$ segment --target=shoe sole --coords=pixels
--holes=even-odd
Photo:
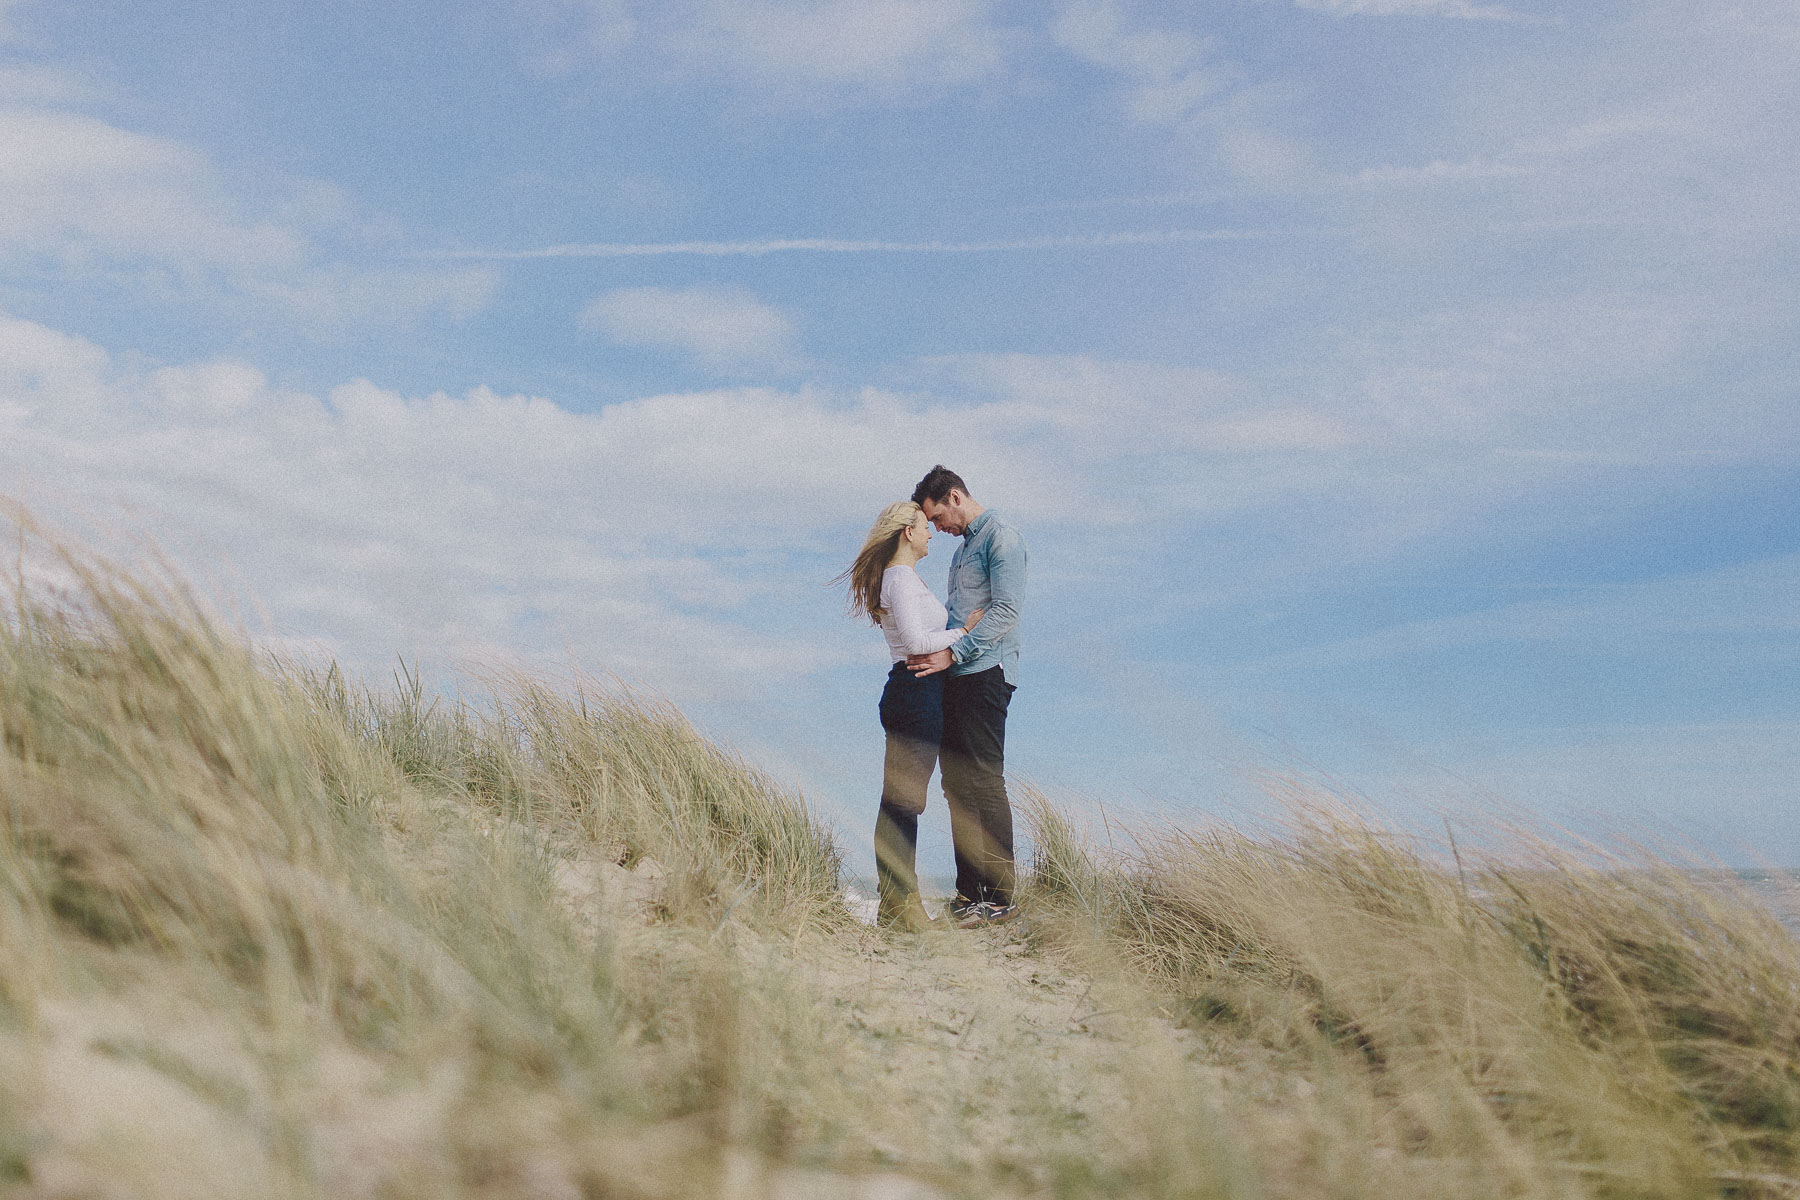
[[[957,920],[957,927],[963,929],[972,929],[1004,924],[1013,920],[1020,914],[1016,906],[1011,906],[1000,915],[970,914]]]

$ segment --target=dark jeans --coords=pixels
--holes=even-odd
[[[947,679],[943,694],[942,783],[950,813],[959,893],[970,900],[1009,904],[1012,900],[1015,873],[1012,814],[1004,780],[1005,719],[1014,687],[1007,682],[999,666]]]
[[[938,758],[943,719],[944,676],[940,674],[917,679],[902,662],[893,665],[881,698],[879,709],[882,725],[887,734],[882,793],[875,833],[878,888],[884,901],[898,901],[918,890],[915,864],[918,820],[926,805],[928,784]]]

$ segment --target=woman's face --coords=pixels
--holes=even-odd
[[[916,517],[904,535],[909,544],[914,548],[921,559],[928,554],[928,548],[932,533],[931,524],[921,511]]]

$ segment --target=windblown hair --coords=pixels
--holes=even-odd
[[[952,488],[961,490],[965,496],[971,495],[967,486],[959,474],[940,464],[934,466],[915,487],[911,499],[914,504],[921,504],[928,499],[936,503],[944,502]]]
[[[850,567],[832,580],[833,584],[849,582],[848,604],[851,616],[867,615],[872,622],[878,625],[885,611],[879,606],[883,571],[892,563],[901,538],[920,513],[920,505],[911,501],[897,501],[884,508],[872,526],[861,549]]]

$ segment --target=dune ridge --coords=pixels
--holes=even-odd
[[[1332,1196],[1785,1196],[1800,1193],[1800,957],[1794,939],[1746,891],[1645,852],[1605,854],[1503,829],[1446,859],[1329,797],[1295,788],[1285,832],[1254,836],[1223,827],[1088,832],[1046,796],[1019,790],[1033,845],[1022,924],[971,934],[888,935],[848,912],[839,847],[803,797],[705,738],[670,706],[612,683],[493,673],[478,701],[435,698],[404,668],[387,689],[263,656],[164,569],[122,569],[68,544],[48,543],[62,587],[18,587],[0,641],[0,1189],[18,1197]]]

